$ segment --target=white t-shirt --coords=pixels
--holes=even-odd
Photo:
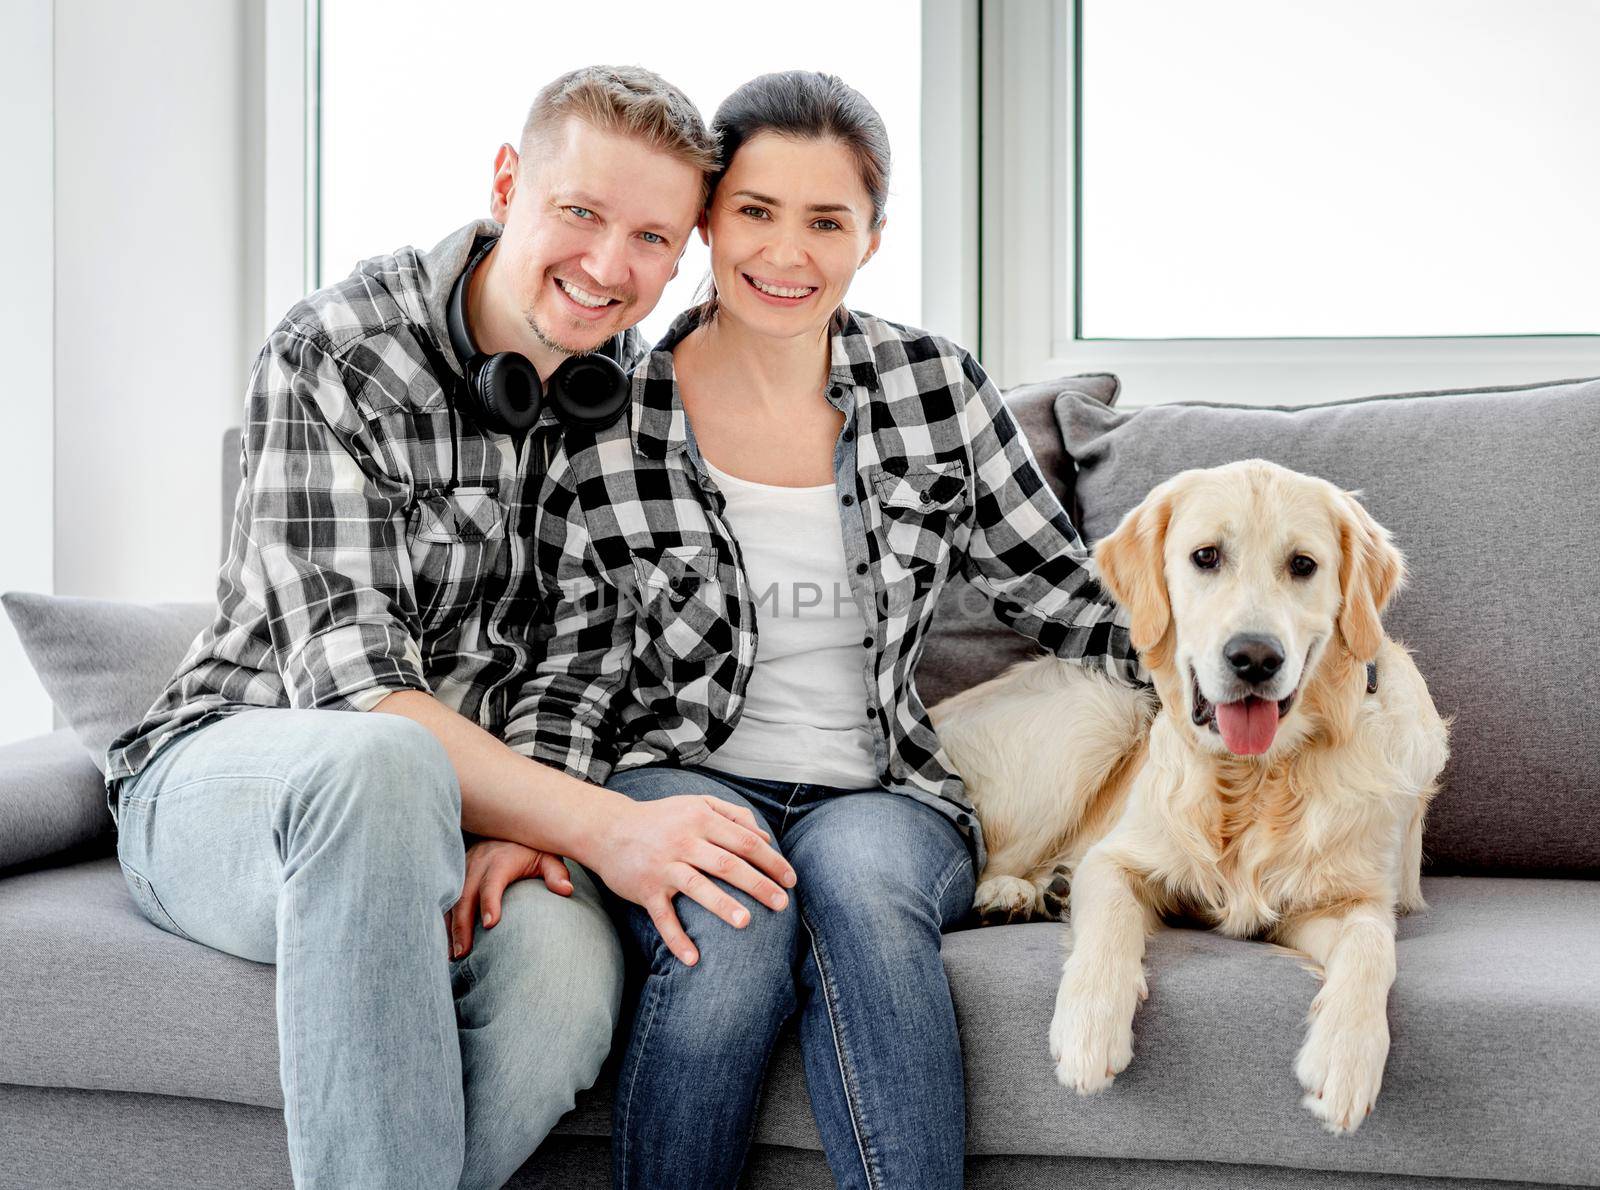
[[[836,485],[798,488],[769,485],[734,477],[705,461],[726,501],[725,517],[739,544],[756,611],[757,659],[747,688],[745,708],[732,736],[706,761],[708,767],[741,776],[859,788],[879,785],[868,718],[864,672],[868,627],[848,582]]]

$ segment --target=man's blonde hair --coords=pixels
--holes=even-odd
[[[707,183],[717,164],[716,144],[697,109],[683,92],[652,71],[636,66],[596,66],[577,69],[555,79],[538,93],[524,123],[519,152],[525,164],[530,162],[549,136],[569,118],[578,118],[599,131],[636,137],[656,149],[676,157],[702,171]]]

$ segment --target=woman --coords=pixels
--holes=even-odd
[[[797,1012],[809,1092],[831,1169],[841,1186],[960,1186],[965,1101],[955,1017],[940,955],[941,935],[970,905],[983,847],[977,825],[913,688],[912,673],[941,585],[958,568],[994,600],[1001,618],[1060,654],[1136,676],[1137,661],[1109,602],[1084,569],[1085,551],[993,387],[967,353],[930,335],[845,309],[844,296],[882,237],[890,155],[880,117],[860,95],[831,76],[791,71],[746,83],[716,113],[721,164],[700,230],[712,250],[713,300],[681,317],[635,376],[630,424],[586,436],[569,433],[544,491],[536,533],[554,633],[531,694],[540,757],[641,800],[699,793],[753,809],[799,875],[793,907],[777,886],[738,864],[721,871],[728,888],[686,869],[676,904],[625,905],[626,937],[648,968],[618,1079],[613,1173],[618,1186],[734,1186],[749,1146],[762,1077],[780,1025]]]

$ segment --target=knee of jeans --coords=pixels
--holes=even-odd
[[[706,1038],[718,1033],[736,1038],[758,1033],[786,1017],[794,995],[794,973],[800,929],[799,911],[793,901],[779,912],[743,899],[752,916],[745,928],[733,928],[703,908],[681,896],[675,901],[680,919],[696,947],[699,960],[691,967],[680,962],[658,939],[651,963],[652,977],[672,985],[666,1003],[673,1017],[691,1023],[690,1032]]]
[[[368,862],[389,873],[390,880],[414,879],[441,897],[445,908],[459,895],[464,877],[464,855],[461,836],[461,798],[458,780],[445,748],[430,731],[415,722],[396,715],[369,713],[330,715],[331,724],[288,775],[297,789],[299,808],[293,819],[296,836],[308,830],[318,839],[337,840],[346,863]]]
[[[458,825],[462,809],[458,778],[444,746],[426,727],[401,716],[374,712],[361,715],[338,716],[340,722],[309,750],[296,776],[302,785],[342,791],[347,813],[411,817],[439,816]]]
[[[536,880],[523,880],[506,887],[499,919],[492,928],[476,923],[472,958],[475,995],[461,1005],[465,1024],[471,1025],[478,1014],[503,1016],[506,1012],[537,1019],[528,1040],[543,1054],[558,1046],[582,1066],[586,1055],[592,1056],[595,1070],[607,1051],[619,1016],[624,973],[621,946],[614,927],[597,896],[562,898]]]
[[[972,901],[971,863],[965,853],[944,859],[937,867],[909,869],[899,862],[865,863],[855,869],[839,866],[818,877],[799,872],[806,921],[832,939],[853,938],[881,951],[892,951],[900,945],[917,946],[962,914]]]

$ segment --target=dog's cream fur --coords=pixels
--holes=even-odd
[[[1311,956],[1325,974],[1296,1065],[1305,1105],[1334,1133],[1357,1129],[1378,1095],[1389,1042],[1385,1003],[1395,975],[1395,912],[1419,908],[1422,820],[1447,756],[1447,731],[1407,650],[1384,636],[1379,615],[1404,578],[1404,564],[1389,535],[1348,492],[1259,459],[1182,474],[1156,488],[1094,551],[1102,582],[1130,614],[1131,634],[1159,694],[1129,690],[1079,666],[1049,658],[1028,662],[933,708],[940,740],[974,800],[990,850],[975,904],[983,915],[1037,915],[1053,873],[1070,871],[1074,944],[1064,968],[1049,1039],[1059,1080],[1083,1094],[1104,1089],[1132,1058],[1132,1021],[1145,989],[1144,935],[1168,915],[1198,917],[1229,936],[1265,939]],[[1240,680],[1223,657],[1223,644],[1237,633],[1268,634],[1283,644],[1283,667],[1254,693],[1290,703],[1265,754],[1234,756],[1216,730],[1193,720],[1194,691],[1213,704],[1243,697]],[[1194,555],[1207,545],[1220,551],[1221,564],[1203,570]],[[1292,574],[1290,560],[1302,554],[1317,566],[1310,576]],[[1378,663],[1378,691],[1367,692],[1366,662]]]

